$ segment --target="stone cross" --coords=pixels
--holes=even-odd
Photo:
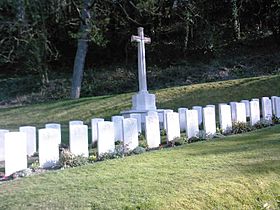
[[[139,88],[139,92],[147,92],[147,85],[146,74],[146,70],[145,51],[145,43],[150,43],[151,41],[151,39],[146,37],[144,37],[144,31],[143,27],[139,27],[138,30],[138,36],[136,36],[132,35],[131,40],[133,42],[137,42],[138,44],[138,70]]]

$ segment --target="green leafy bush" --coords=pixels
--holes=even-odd
[[[270,126],[271,126],[272,122],[268,120],[261,119],[261,120],[256,123],[256,125],[255,123],[253,127],[256,129],[259,129],[264,128]]]
[[[232,129],[232,134],[236,134],[241,133],[248,132],[253,130],[252,125],[251,127],[248,123],[242,122],[233,122]]]
[[[141,154],[147,151],[146,150],[146,149],[140,146],[136,147],[132,152],[132,154]]]
[[[88,163],[88,158],[79,155],[77,156],[72,153],[67,149],[62,148],[60,154],[59,163],[61,167],[66,168],[71,167],[75,167],[85,165]]]

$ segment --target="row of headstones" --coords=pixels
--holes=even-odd
[[[158,148],[161,142],[160,131],[160,127],[166,130],[167,141],[172,141],[177,138],[179,138],[182,131],[186,131],[187,138],[197,137],[199,130],[199,125],[203,124],[204,131],[208,134],[216,134],[216,118],[214,105],[208,105],[205,107],[195,106],[190,110],[186,108],[179,108],[177,113],[172,110],[163,110],[160,114],[154,111],[148,112],[144,120],[144,128],[146,140],[149,148]],[[127,119],[122,116],[113,116],[111,121],[105,121],[101,118],[95,118],[91,120],[92,132],[92,143],[97,142],[98,155],[115,152],[115,141],[122,141],[126,151],[130,151],[138,146],[138,133],[142,131],[141,114],[130,114]],[[8,175],[27,167],[27,155],[32,156],[36,151],[36,128],[29,126],[20,127],[19,132],[10,132],[7,130],[0,130],[0,161],[5,160],[5,174]],[[245,122],[248,116],[252,126],[260,120],[260,110],[259,99],[252,99],[251,101],[243,100],[240,102],[231,102],[230,105],[226,104],[219,104],[219,120],[222,131],[227,132],[231,130],[232,126],[232,122]],[[41,167],[46,168],[56,165],[59,159],[59,145],[61,142],[61,128],[60,124],[46,124],[45,129],[39,129],[39,162]],[[71,121],[69,124],[69,142],[70,150],[73,154],[88,157],[88,126],[84,125],[82,121]],[[276,97],[269,98],[264,96],[262,99],[262,115],[265,120],[272,120],[272,114],[280,118],[280,98]]]

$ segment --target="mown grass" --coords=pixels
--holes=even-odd
[[[0,189],[0,209],[280,209],[280,126],[276,126],[241,135],[237,135],[215,140],[199,142],[178,147],[145,153],[140,155],[100,162],[82,167],[51,172],[1,184]]]
[[[104,117],[108,119],[113,115],[119,114],[122,111],[131,108],[131,97],[134,93],[129,93],[127,94],[113,95],[94,97],[82,98],[78,100],[64,100],[56,102],[52,102],[11,108],[4,108],[0,109],[0,128],[15,129],[20,125],[33,125],[42,126],[48,122],[58,122],[66,126],[68,125],[68,121],[76,119],[84,120],[85,122],[89,124],[91,118],[98,117]],[[276,95],[280,95],[280,75],[276,75],[272,76],[267,76],[234,80],[209,83],[162,89],[153,92],[157,95],[157,108],[170,108],[175,110],[180,107],[189,107],[196,105],[217,104],[222,102],[239,101],[243,99],[249,99],[257,97]]]

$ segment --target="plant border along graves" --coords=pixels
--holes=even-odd
[[[144,133],[139,133],[138,137],[139,145],[132,150],[128,150],[124,144],[120,141],[115,141],[115,151],[111,153],[103,153],[98,156],[97,154],[96,147],[93,147],[94,143],[91,144],[92,149],[88,157],[81,155],[74,155],[70,150],[68,145],[59,144],[59,159],[58,163],[54,166],[50,168],[46,169],[41,168],[38,159],[38,153],[34,153],[34,155],[27,160],[31,163],[28,168],[14,173],[8,176],[0,176],[0,182],[14,180],[14,179],[42,173],[51,170],[56,170],[68,168],[76,167],[88,164],[93,164],[99,161],[103,161],[108,159],[121,158],[127,156],[140,154],[146,152],[146,151],[157,150],[165,148],[177,146],[198,141],[207,140],[224,137],[224,136],[247,132],[278,124],[280,124],[280,119],[274,113],[271,119],[262,119],[253,125],[251,125],[249,121],[245,122],[239,122],[237,121],[232,123],[232,128],[229,130],[223,131],[220,127],[218,122],[216,121],[217,126],[216,133],[207,134],[207,133],[201,129],[196,137],[192,137],[188,139],[183,135],[172,140],[168,140],[167,137],[166,130],[162,129],[160,133],[161,139],[161,143],[159,147],[153,148],[149,148]]]

